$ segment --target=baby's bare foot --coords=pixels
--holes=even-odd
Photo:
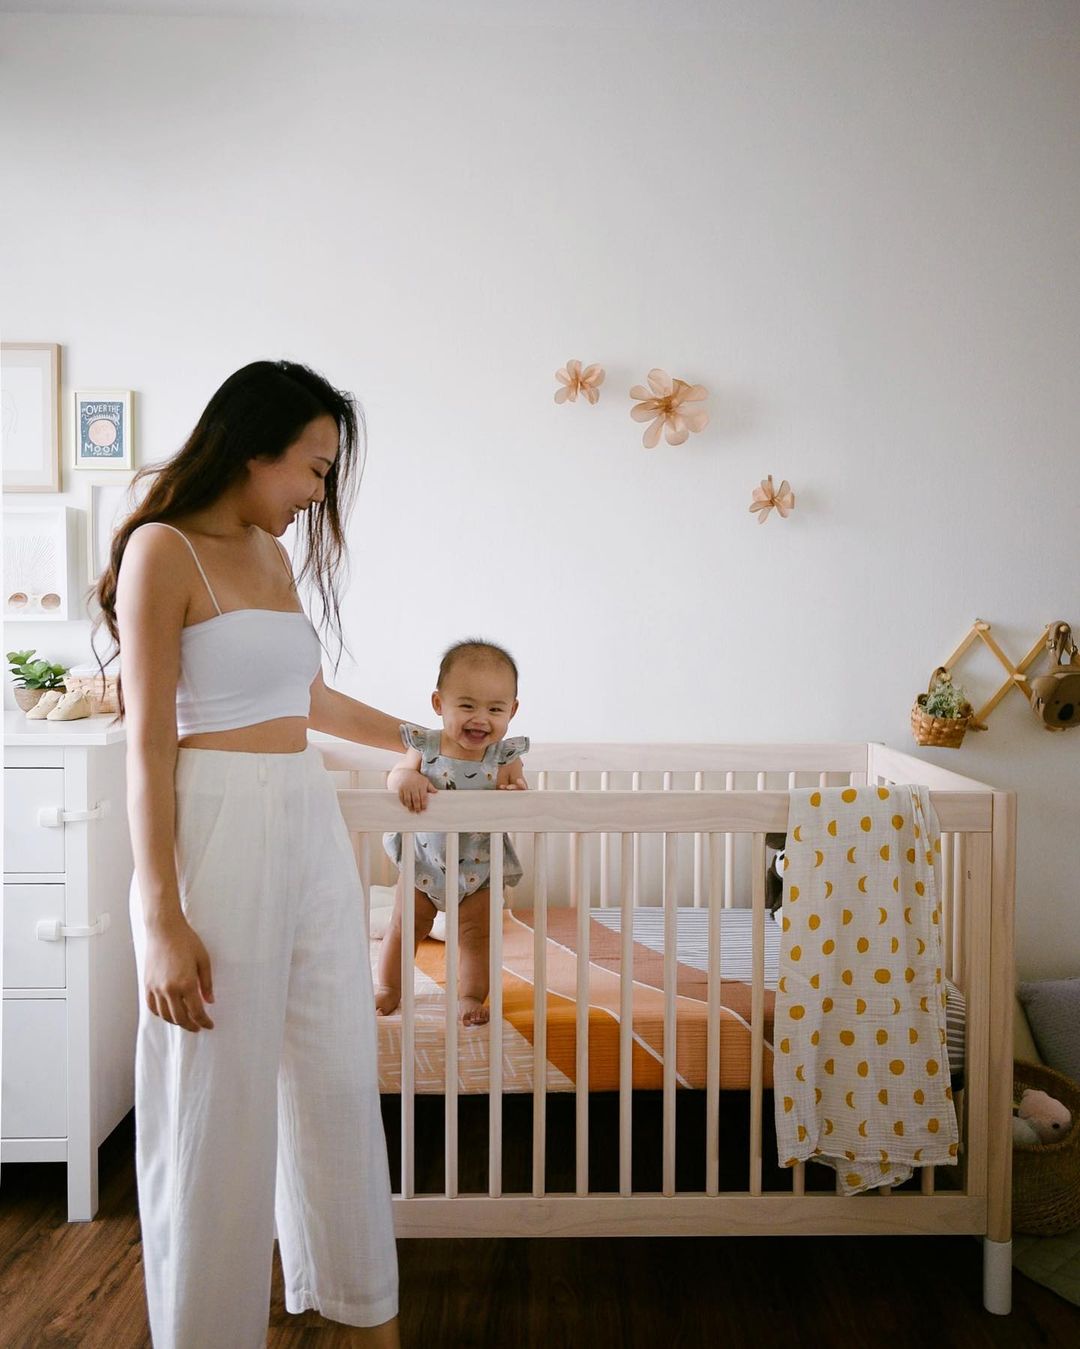
[[[375,1003],[377,1014],[386,1016],[394,1012],[400,1003],[400,989],[394,986],[378,985],[375,989]]]
[[[480,998],[464,995],[459,999],[461,1022],[464,1026],[488,1024],[489,1019],[489,1012],[487,1007]]]

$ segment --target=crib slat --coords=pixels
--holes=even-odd
[[[370,835],[364,830],[353,835],[354,851],[364,904],[365,930],[370,933],[370,912],[371,908],[370,885]],[[348,774],[350,788],[359,789],[360,776],[358,772],[352,772]]]
[[[415,875],[414,834],[405,832],[402,837],[402,928],[401,951],[402,1022],[401,1039],[401,1183],[403,1196],[410,1199],[415,1193],[415,1171],[414,1158],[415,1136],[414,1120],[415,1102],[415,959],[414,955],[415,907]]]
[[[989,925],[981,920],[974,905],[967,902],[973,897],[991,894],[992,872],[992,839],[988,833],[968,833],[959,836],[956,852],[960,854],[957,884],[959,905],[956,923],[962,924],[958,977],[967,999],[964,1088],[965,1140],[964,1172],[965,1192],[978,1198],[988,1193],[988,1160],[991,1143],[987,1101],[991,1090],[990,1071],[991,1003],[1003,994],[1010,998],[1012,989],[991,989],[991,935]]]
[[[490,961],[489,994],[489,1194],[493,1197],[501,1197],[502,1189],[503,1024],[502,950],[503,944],[503,890],[504,846],[501,832],[489,836],[490,877],[489,957]]]
[[[677,1007],[676,1009],[678,896],[677,889],[677,833],[664,835],[664,878],[663,882],[664,930],[664,981],[662,1187],[665,1195],[672,1196],[675,1191]]]
[[[572,832],[569,836],[570,895],[570,901],[571,907],[577,909],[579,902],[580,880],[579,863],[582,834]],[[569,775],[569,790],[578,792],[579,788],[580,773],[572,771]]]
[[[635,832],[633,836],[633,904],[636,909],[640,903],[640,889],[639,885],[640,867],[640,834]],[[638,792],[641,788],[641,772],[633,772],[631,776],[631,790]]]
[[[805,1196],[805,1163],[799,1162],[793,1169],[792,1186],[793,1195],[800,1196]]]
[[[700,833],[695,833],[694,839],[693,902],[695,907],[702,907],[705,902],[704,891],[704,835]],[[694,774],[694,791],[702,791],[704,787],[704,773],[699,771]]]
[[[446,926],[446,1028],[445,1119],[445,1191],[447,1199],[456,1197],[458,1192],[458,1086],[459,1006],[458,968],[459,950],[459,906],[458,885],[459,863],[459,833],[446,834],[445,922]]]
[[[361,790],[361,776],[359,771],[350,771],[346,774],[349,790]],[[360,840],[363,834],[358,832],[351,834],[351,840],[354,853],[356,859],[358,872],[360,869]]]
[[[533,1154],[532,1191],[534,1196],[542,1196],[545,1192],[546,1138],[547,1020],[547,834],[534,834],[534,967]]]
[[[620,996],[619,1054],[620,1060],[619,1083],[619,1191],[622,1196],[631,1195],[632,1127],[632,1024],[633,896],[633,855],[634,839],[632,835],[624,833],[621,838]]]
[[[734,907],[734,863],[735,837],[731,832],[724,834],[724,908]],[[725,790],[734,790],[735,782],[735,774],[732,770],[725,773]]]
[[[965,871],[967,866],[968,836],[958,832],[954,837],[952,860],[953,881],[952,886],[953,909],[952,932],[952,966],[954,982],[966,993],[968,984],[967,955],[967,945],[964,940],[966,917],[965,911],[967,891]],[[976,842],[972,836],[970,843]]]
[[[606,832],[600,835],[600,907],[605,908],[609,907],[609,836]],[[605,771],[600,774],[600,790],[604,792],[608,791],[610,786],[610,773]]]
[[[721,967],[721,915],[722,907],[721,834],[710,833],[708,837],[709,847],[709,884],[708,969],[706,1139],[706,1194],[713,1197],[719,1193],[719,1108],[720,1086],[720,1035],[722,996]]]
[[[956,836],[950,833],[942,833],[940,867],[942,921],[943,957],[946,978],[955,980],[954,943],[954,924],[955,920],[953,878],[953,844]]]
[[[585,836],[584,859],[584,881],[577,875],[580,899],[577,915],[576,1023],[575,1092],[576,1188],[577,1195],[588,1195],[589,1052],[588,1038],[589,1020],[589,918],[590,898],[589,864],[591,860],[589,836]],[[580,872],[583,859],[580,850],[575,857],[575,874]]]
[[[763,1049],[764,1045],[764,930],[765,908],[765,833],[754,833],[753,838],[752,867],[752,986],[751,1009],[751,1091],[750,1114],[750,1195],[761,1195],[762,1184]]]

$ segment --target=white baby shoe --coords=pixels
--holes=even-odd
[[[47,713],[46,718],[51,721],[69,721],[86,718],[92,715],[91,703],[83,691],[71,691],[64,694],[57,705]]]
[[[61,690],[52,689],[44,692],[37,702],[25,714],[26,719],[30,720],[43,719],[58,705],[64,695]]]

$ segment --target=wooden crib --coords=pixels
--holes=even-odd
[[[434,797],[423,819],[424,831],[511,833],[526,869],[525,880],[506,900],[532,909],[534,1014],[531,1124],[532,1184],[524,1193],[503,1186],[504,1131],[501,848],[492,848],[491,1022],[464,1031],[453,1016],[446,1017],[444,1164],[442,1193],[417,1192],[414,969],[405,953],[400,1038],[400,1186],[394,1200],[398,1235],[408,1237],[458,1236],[972,1234],[984,1237],[984,1304],[990,1312],[1008,1313],[1011,1299],[1011,1107],[1015,797],[906,754],[873,743],[813,745],[548,744],[534,746],[525,761],[530,792],[445,792]],[[765,1082],[765,833],[785,831],[793,787],[926,783],[941,824],[945,974],[967,998],[963,1089],[956,1098],[962,1139],[959,1167],[923,1169],[908,1186],[847,1199],[800,1166],[784,1173],[784,1190],[763,1186],[763,1136],[772,1101]],[[617,1184],[598,1191],[590,1183],[588,915],[592,904],[620,910],[620,941],[628,954],[636,906],[644,899],[663,911],[663,1034],[659,1184],[644,1192],[631,1184],[635,1095],[632,1083],[632,960],[621,963],[617,1107],[609,1146],[618,1153]],[[680,906],[707,909],[708,939],[703,1183],[687,1191],[676,1185],[681,1140],[676,1125],[676,922]],[[546,1077],[547,923],[556,906],[576,909],[577,945],[573,1187],[554,1193],[546,1184],[549,1139]],[[746,1183],[722,1186],[720,979],[720,913],[739,904],[752,910],[752,978],[749,1021],[748,1133],[739,1166]],[[382,785],[394,756],[343,742],[316,740],[335,779],[367,894],[371,881],[393,882],[379,839],[383,831],[415,829],[417,822]],[[459,1050],[462,1035],[489,1036],[487,1192],[465,1194],[459,1185]],[[445,988],[448,1008],[457,1000],[456,840],[448,840]],[[411,930],[411,848],[406,845],[405,931]]]

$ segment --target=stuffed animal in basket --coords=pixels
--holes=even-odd
[[[1023,1094],[1013,1120],[1013,1141],[1024,1145],[1043,1144],[1058,1142],[1065,1137],[1072,1125],[1071,1113],[1064,1104],[1042,1091],[1027,1089]]]

